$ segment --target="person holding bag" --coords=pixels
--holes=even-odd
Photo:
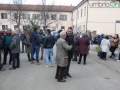
[[[108,51],[109,51],[110,41],[108,40],[109,38],[110,37],[106,36],[105,37],[102,41],[100,47],[101,45],[102,56],[102,60],[106,60],[106,56]]]
[[[110,48],[111,54],[111,56],[109,58],[115,57],[114,51],[115,53],[116,48],[118,48],[119,41],[119,37],[117,33],[115,36],[111,41],[112,43]]]
[[[78,38],[80,39],[75,43],[78,45],[79,45],[78,53],[80,54],[78,65],[79,64],[81,63],[82,56],[84,56],[84,65],[86,65],[86,59],[87,55],[89,52],[89,47],[90,43],[88,39],[87,37],[86,39],[86,34],[84,32],[82,35],[82,38]]]

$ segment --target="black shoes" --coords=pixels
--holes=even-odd
[[[59,82],[66,82],[66,80],[56,80]]]
[[[9,70],[13,70],[17,69],[12,67],[10,68],[9,69]]]
[[[1,69],[0,70],[0,71],[4,71],[7,70],[3,68]]]
[[[20,53],[25,53],[23,51]]]
[[[73,59],[72,61],[77,61],[77,59]]]
[[[66,77],[72,78],[72,77],[69,73],[65,74],[68,76]]]
[[[17,66],[16,66],[16,68],[21,68]]]
[[[6,63],[2,63],[2,66],[6,65]]]
[[[78,64],[81,64],[81,62],[78,62]]]
[[[41,61],[43,58],[44,57],[41,57]]]

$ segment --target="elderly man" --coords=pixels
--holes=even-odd
[[[58,79],[58,82],[66,82],[66,80],[63,80],[63,78],[65,71],[66,66],[67,68],[68,62],[68,51],[72,49],[72,44],[70,47],[65,40],[66,36],[66,32],[64,31],[63,30],[60,34],[60,38],[58,40],[56,44],[57,46],[56,60],[57,68],[56,74],[55,78]]]
[[[17,68],[20,68],[20,61],[19,57],[20,49],[20,44],[19,33],[18,35],[17,31],[13,30],[15,31],[12,31],[12,34],[13,36],[11,44],[9,48],[11,49],[12,56],[13,64],[11,68],[9,68],[9,70],[13,70]],[[17,59],[17,66],[15,66],[16,62],[15,63],[16,60],[14,59]]]

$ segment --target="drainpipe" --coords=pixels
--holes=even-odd
[[[77,11],[76,20],[76,33],[77,31],[77,25],[78,13],[78,9],[77,7]]]
[[[88,10],[89,4],[89,0],[88,0],[87,5],[87,12],[86,16],[87,14],[86,19],[86,35],[87,33],[87,29],[88,17]]]

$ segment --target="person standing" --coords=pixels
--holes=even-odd
[[[76,44],[75,45],[74,53],[74,57],[73,61],[77,61],[78,49],[78,45]],[[76,31],[73,32],[74,38],[74,43],[76,43],[77,39],[78,40],[79,40],[79,36],[78,36]]]
[[[119,41],[119,37],[117,33],[115,36],[111,41],[112,43],[110,48],[111,54],[111,56],[109,58],[115,57],[114,51],[115,53],[116,48],[118,48]]]
[[[39,38],[37,28],[34,28],[34,30],[31,34],[30,39],[30,43],[32,43],[32,51],[31,60],[31,64],[36,63],[33,61],[33,57],[36,51],[36,57],[37,65],[38,65],[42,64],[39,62],[39,43],[40,45]]]
[[[2,65],[5,65],[6,63],[6,61],[8,53],[8,51],[10,55],[9,64],[10,65],[11,65],[12,59],[11,49],[9,47],[11,44],[12,38],[11,29],[9,27],[7,30],[7,33],[4,37],[3,43],[4,49],[4,60]]]
[[[13,38],[12,39],[11,45],[9,47],[11,50],[12,56],[13,64],[11,68],[9,68],[9,70],[13,70],[17,68],[20,68],[20,57],[19,59],[20,54],[19,56],[20,50],[20,42],[19,35],[15,29],[14,31],[12,31]],[[17,61],[17,67],[16,64],[16,59]]]
[[[67,61],[68,57],[68,52],[66,52],[72,49],[72,46],[69,46],[65,40],[66,36],[66,32],[64,31],[63,30],[60,34],[60,38],[58,39],[56,44],[57,48],[56,57],[56,63],[57,67],[55,79],[57,79],[58,82],[66,82],[66,80],[63,80],[63,77],[65,72],[65,68],[66,68],[68,64],[68,59]]]
[[[78,64],[82,63],[81,62],[82,56],[84,56],[84,65],[86,65],[86,61],[87,55],[89,52],[89,48],[88,47],[90,44],[89,39],[87,38],[85,33],[83,33],[82,36],[82,38],[78,38],[80,39],[75,43],[79,46],[78,52],[80,55]]]
[[[69,51],[68,52],[68,64],[66,68],[66,70],[64,76],[65,80],[67,77],[71,78],[72,77],[69,73],[70,66],[71,60],[73,56],[73,52],[75,47],[74,40],[73,31],[72,27],[69,27],[66,34],[66,39],[65,39],[68,44],[68,45],[72,45],[74,47]]]
[[[40,45],[39,52],[41,48],[41,61],[43,59],[43,55],[44,51],[43,44],[45,36],[45,35],[42,29],[40,29],[38,35],[39,35]]]
[[[49,67],[49,62],[49,58],[48,60],[49,56],[50,56],[52,64],[53,65],[50,65],[52,67],[54,67],[54,63],[53,52],[53,47],[55,43],[55,39],[53,35],[51,35],[51,30],[49,29],[47,29],[47,36],[46,36],[43,44],[45,52],[46,60],[46,67]]]
[[[26,29],[23,29],[23,32],[21,36],[21,41],[22,41],[27,38],[27,34]],[[22,42],[22,52],[20,53],[24,53],[24,46],[26,50],[26,44],[25,46]]]
[[[28,57],[28,61],[31,61],[30,55],[32,52],[32,44],[30,42],[31,31],[29,29],[27,32],[27,41],[26,52]]]
[[[104,36],[106,37],[101,41],[101,45],[99,46],[101,46],[102,54],[102,59],[105,60],[106,60],[106,56],[108,51],[109,51],[110,41],[108,39],[110,38],[108,36]]]

